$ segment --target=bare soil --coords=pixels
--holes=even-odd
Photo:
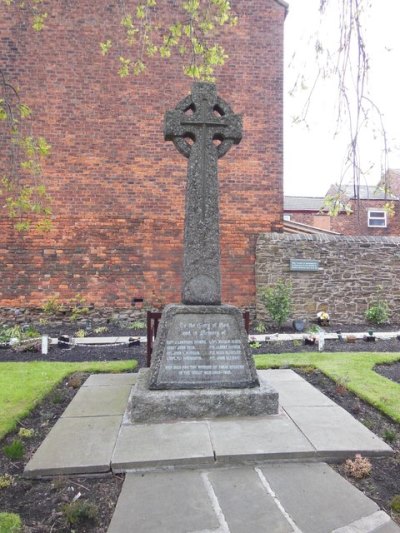
[[[87,376],[83,374],[66,379],[18,426],[34,430],[33,438],[23,438],[25,451],[22,459],[8,459],[3,448],[18,437],[18,430],[11,433],[0,442],[0,475],[9,474],[14,480],[8,488],[0,488],[0,510],[20,514],[27,532],[68,532],[72,531],[106,533],[124,479],[123,475],[110,475],[102,477],[84,476],[71,476],[45,480],[29,480],[22,477],[23,468],[55,423]],[[306,379],[363,423],[372,431],[388,442],[396,452],[393,457],[371,460],[373,470],[367,478],[360,480],[348,479],[375,501],[400,524],[400,516],[391,514],[390,502],[394,495],[400,494],[400,424],[395,423],[342,387],[338,386],[319,371],[307,372],[295,369]],[[89,347],[66,349],[52,347],[47,357],[37,352],[14,352],[9,349],[0,349],[0,361],[25,361],[29,360],[76,361],[126,359],[138,359],[138,368],[144,367],[146,358],[146,346]],[[332,351],[351,351],[357,347],[359,351],[400,351],[400,341],[394,340],[374,343],[360,342],[352,344],[336,344],[340,350],[332,346]],[[65,506],[74,501],[93,503],[92,518],[85,518],[84,514],[76,524],[69,523],[66,516]],[[400,384],[400,362],[390,365],[381,365],[375,370]],[[145,333],[114,329],[104,335],[138,336]],[[296,352],[312,350],[316,351],[316,346],[294,346]],[[269,344],[264,344],[254,352],[268,353]],[[332,465],[340,474],[345,475],[343,465]],[[282,343],[282,352],[289,352],[289,343]],[[272,353],[279,353],[280,346],[275,345]],[[63,334],[73,333],[64,328]]]

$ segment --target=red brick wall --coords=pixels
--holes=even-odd
[[[326,222],[326,215],[318,215],[314,212],[295,212],[291,213],[291,221],[305,224],[326,229],[346,235],[353,236],[400,236],[400,202],[394,202],[394,215],[387,218],[387,228],[373,227],[368,227],[368,209],[383,209],[388,201],[382,200],[361,200],[356,204],[353,200],[351,204],[353,212],[349,215],[342,213],[330,218],[329,228]]]
[[[352,201],[352,207],[353,213],[350,215],[341,214],[336,217],[331,217],[331,229],[344,235],[357,236],[400,236],[400,207],[399,202],[395,202],[394,216],[387,218],[387,228],[372,227],[368,227],[368,209],[383,209],[388,201],[382,200],[361,200],[357,203]]]
[[[119,30],[120,17],[113,2],[106,0],[71,2],[48,2],[49,15],[44,32],[37,33],[0,4],[1,65],[35,113],[34,133],[45,137],[52,146],[52,156],[45,165],[44,180],[53,199],[54,227],[50,234],[21,236],[12,229],[4,211],[0,211],[0,306],[37,306],[55,295],[66,301],[80,293],[89,301],[99,305],[127,306],[135,295],[149,300],[159,297],[167,302],[179,301],[182,265],[182,238],[187,162],[172,145],[163,141],[163,118],[165,113],[190,91],[191,82],[182,76],[182,65],[176,60],[167,64],[153,61],[150,72],[140,79],[120,79],[116,73],[117,66],[112,57],[102,58],[98,43]],[[218,81],[219,94],[232,105],[234,112],[244,114],[244,136],[240,145],[234,148],[219,162],[223,301],[242,306],[253,304],[255,295],[254,266],[256,237],[282,218],[282,155],[283,28],[285,9],[274,0],[239,0],[234,4],[241,21],[233,33],[226,35],[224,44],[232,58],[221,71]]]

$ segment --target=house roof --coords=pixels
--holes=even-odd
[[[327,230],[309,225],[293,221],[283,221],[283,233],[307,234],[321,234],[338,235],[342,234],[329,230]]]
[[[290,196],[284,196],[284,211],[309,211],[318,212],[323,205],[324,199],[323,197],[312,197]]]
[[[358,191],[358,200],[399,200],[398,197],[390,193],[385,193],[384,189],[377,185],[369,186],[371,185],[360,185]],[[356,198],[353,184],[348,184],[346,185],[341,185],[340,190],[346,198],[350,200]],[[329,189],[327,195],[335,195],[339,190],[339,185],[332,185]]]

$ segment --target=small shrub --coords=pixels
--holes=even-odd
[[[370,304],[368,308],[365,313],[365,317],[367,321],[373,324],[380,325],[387,323],[389,320],[389,306],[387,302],[379,299],[376,303]]]
[[[18,533],[22,532],[22,524],[21,519],[18,514],[10,513],[0,512],[0,533]]]
[[[141,330],[146,328],[146,324],[142,321],[138,320],[136,321],[134,321],[129,327],[129,329],[136,330]]]
[[[80,387],[84,381],[84,377],[83,375],[79,373],[75,373],[68,379],[67,386],[71,388],[76,389]]]
[[[89,311],[89,307],[88,307],[85,299],[82,295],[78,294],[71,302],[72,307],[71,308],[71,320],[76,321],[83,315],[85,315],[90,312]]]
[[[50,298],[43,304],[42,309],[43,312],[48,315],[52,315],[57,313],[61,311],[63,307],[62,305],[57,297],[54,297]]]
[[[83,329],[79,329],[79,330],[75,332],[75,337],[80,338],[84,338],[86,335],[86,331]]]
[[[95,327],[94,332],[95,334],[99,334],[104,333],[108,331],[108,328],[105,326],[100,326],[96,328]]]
[[[258,322],[254,328],[256,332],[260,334],[264,334],[266,331],[266,327],[264,323],[262,322]]]
[[[62,511],[66,518],[68,522],[71,526],[81,525],[88,522],[96,522],[98,515],[98,509],[96,505],[90,502],[83,500],[79,500],[67,504],[62,507]]]
[[[9,445],[5,445],[3,448],[4,453],[9,459],[14,460],[19,460],[23,458],[25,450],[24,451],[24,446],[21,440],[19,439],[14,439]]]
[[[32,438],[34,434],[34,429],[22,428],[20,428],[18,434],[19,437],[24,438]]]
[[[294,339],[292,342],[292,343],[294,347],[298,347],[302,345],[302,341],[298,339]]]
[[[391,443],[395,441],[396,437],[396,432],[392,430],[389,429],[385,429],[384,432],[383,437],[386,442],[390,442]]]
[[[398,513],[400,514],[400,494],[396,494],[392,499],[390,505],[393,512]]]
[[[61,392],[57,391],[55,391],[52,396],[51,399],[52,403],[55,404],[60,404],[64,400],[64,396]]]
[[[344,466],[344,471],[347,475],[356,479],[361,479],[368,476],[371,472],[372,466],[368,458],[361,457],[361,454],[355,454],[355,460],[347,459]]]
[[[7,487],[11,486],[14,480],[14,478],[10,475],[6,473],[6,474],[0,476],[0,489],[9,488]],[[1,533],[1,528],[0,531]]]
[[[253,349],[258,349],[260,348],[262,344],[260,342],[256,341],[253,341],[249,343],[249,346]]]
[[[288,318],[292,309],[292,303],[291,296],[292,288],[290,283],[287,283],[280,279],[276,284],[261,291],[260,298],[269,315],[278,328],[281,328],[283,324]]]
[[[335,388],[337,393],[341,395],[345,394],[347,391],[348,390],[347,386],[348,382],[348,378],[339,378],[336,382],[336,384]]]

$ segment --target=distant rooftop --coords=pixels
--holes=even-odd
[[[324,199],[323,197],[312,197],[290,196],[284,196],[284,211],[311,211],[318,212],[323,205]]]
[[[368,186],[370,185],[360,185],[358,192],[358,198],[361,200],[398,200],[398,197],[394,195],[387,192],[386,195],[383,188],[378,185]],[[342,185],[341,190],[346,197],[350,199],[354,199],[356,195],[353,184],[346,185]],[[334,195],[338,190],[338,186],[333,184],[330,188],[327,194]]]

